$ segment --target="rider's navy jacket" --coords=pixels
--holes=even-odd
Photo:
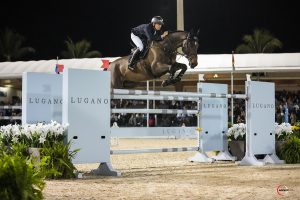
[[[143,24],[136,27],[131,30],[133,34],[139,37],[139,38],[148,42],[149,41],[160,41],[162,40],[161,35],[162,35],[162,31],[160,30],[155,30],[152,24],[152,23],[148,24]]]

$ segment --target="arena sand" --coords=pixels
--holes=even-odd
[[[150,199],[148,200],[158,199],[262,199],[266,200],[271,199],[300,199],[300,164],[296,165],[284,164],[286,165],[269,165],[261,167],[238,166],[233,162],[217,162],[210,164],[206,164],[192,163],[187,160],[188,157],[193,156],[196,152],[181,152],[177,153],[154,153],[127,155],[112,155],[112,164],[114,168],[122,173],[122,177],[104,177],[87,175],[89,170],[97,168],[98,164],[85,164],[75,165],[80,172],[86,173],[82,179],[62,180],[47,180],[44,195],[46,199],[120,199]],[[112,149],[130,149],[147,148],[197,146],[197,141],[189,139],[120,139],[117,146],[115,140]],[[276,188],[280,185],[279,195]],[[282,188],[288,189],[288,191],[281,191]],[[212,151],[209,155],[213,155]]]

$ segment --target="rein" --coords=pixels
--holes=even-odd
[[[178,51],[178,48],[182,47],[183,49],[184,45],[184,41],[186,40],[190,40],[190,39],[187,34],[187,36],[183,39],[179,47],[177,47],[176,43],[173,38],[170,37],[170,35],[164,39],[165,41],[162,45],[160,42],[154,43],[157,44],[160,48],[164,49],[163,50],[166,54],[169,59],[172,60],[172,57],[179,55],[185,57],[189,60],[194,55],[187,55],[186,53],[182,53]],[[154,42],[152,42],[151,46],[153,46]],[[172,33],[176,33],[176,31],[174,32],[169,32]],[[182,32],[184,32],[183,30]]]

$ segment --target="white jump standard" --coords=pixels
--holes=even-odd
[[[190,161],[213,162],[212,158],[207,158],[206,151],[219,150],[220,154],[213,159],[220,160],[235,160],[228,152],[228,148],[226,134],[228,127],[227,99],[232,97],[241,99],[245,99],[247,132],[246,137],[246,154],[239,165],[263,165],[267,163],[283,163],[275,154],[275,132],[274,128],[275,110],[275,87],[273,83],[246,81],[246,94],[237,94],[233,95],[227,94],[227,85],[202,83],[198,85],[198,92],[173,92],[133,90],[110,90],[110,73],[105,71],[71,69],[66,68],[62,78],[62,91],[61,96],[56,93],[61,90],[61,85],[52,84],[53,77],[59,77],[60,81],[62,76],[53,74],[49,77],[38,78],[38,72],[34,76],[28,75],[23,80],[23,104],[24,116],[23,123],[30,123],[33,116],[42,109],[44,116],[39,116],[39,120],[34,118],[35,121],[49,121],[54,116],[62,115],[62,123],[69,123],[68,140],[73,140],[72,148],[81,148],[73,163],[100,163],[99,168],[92,172],[102,175],[116,176],[121,175],[111,167],[110,154],[119,154],[160,152],[199,151]],[[199,114],[198,125],[203,129],[199,136],[199,147],[191,147],[131,150],[110,150],[110,137],[122,135],[146,135],[153,130],[158,130],[154,135],[164,135],[158,127],[150,128],[110,128],[110,121],[111,113],[150,113],[173,114],[181,113],[190,114]],[[198,101],[198,110],[149,109],[111,109],[111,99],[177,100],[182,101]],[[30,102],[29,97],[44,98],[62,98],[62,104],[54,105]],[[260,154],[266,155],[263,160],[259,160],[254,156]],[[176,129],[182,129],[183,127],[169,127]],[[192,127],[185,127],[186,131]]]
[[[198,127],[201,127],[202,130],[198,137],[199,137],[198,142],[199,149],[195,156],[189,158],[189,161],[196,162],[213,162],[216,160],[223,160],[234,161],[237,159],[231,155],[228,151],[228,146],[226,134],[228,129],[228,107],[227,109],[228,102],[227,98],[231,98],[231,96],[223,95],[219,99],[214,96],[211,98],[204,97],[198,103],[198,107],[200,114],[198,117]],[[212,92],[216,93],[227,94],[228,92],[228,86],[225,84],[199,83],[198,83],[197,87],[200,94]],[[206,153],[209,151],[219,151],[218,155],[211,158],[208,157]],[[235,97],[246,98],[246,95],[232,95]]]

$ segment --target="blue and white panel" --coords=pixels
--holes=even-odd
[[[64,70],[63,81],[63,122],[69,124],[68,133],[68,140],[73,140],[72,149],[80,148],[80,150],[73,162],[76,163],[94,163],[105,162],[110,163],[110,86],[110,72],[91,70],[71,69],[69,68]]]
[[[202,129],[200,133],[201,145],[203,151],[211,151],[215,150],[222,151],[224,150],[224,141],[228,127],[228,98],[213,98],[203,97],[200,106],[200,119],[199,124]],[[228,89],[226,84],[202,83],[198,83],[198,93],[209,93],[226,94],[228,93]]]
[[[251,146],[250,145],[251,151],[254,155],[259,154],[273,154],[275,151],[275,98],[275,84],[267,82],[248,81],[246,84],[249,98],[248,103],[247,129],[250,129],[246,134],[250,134]],[[251,120],[248,119],[251,118]]]
[[[62,122],[62,79],[61,75],[53,74],[41,73],[29,72],[25,72],[22,77],[22,123],[33,123],[44,122],[48,123],[52,120],[56,121],[60,123]]]

